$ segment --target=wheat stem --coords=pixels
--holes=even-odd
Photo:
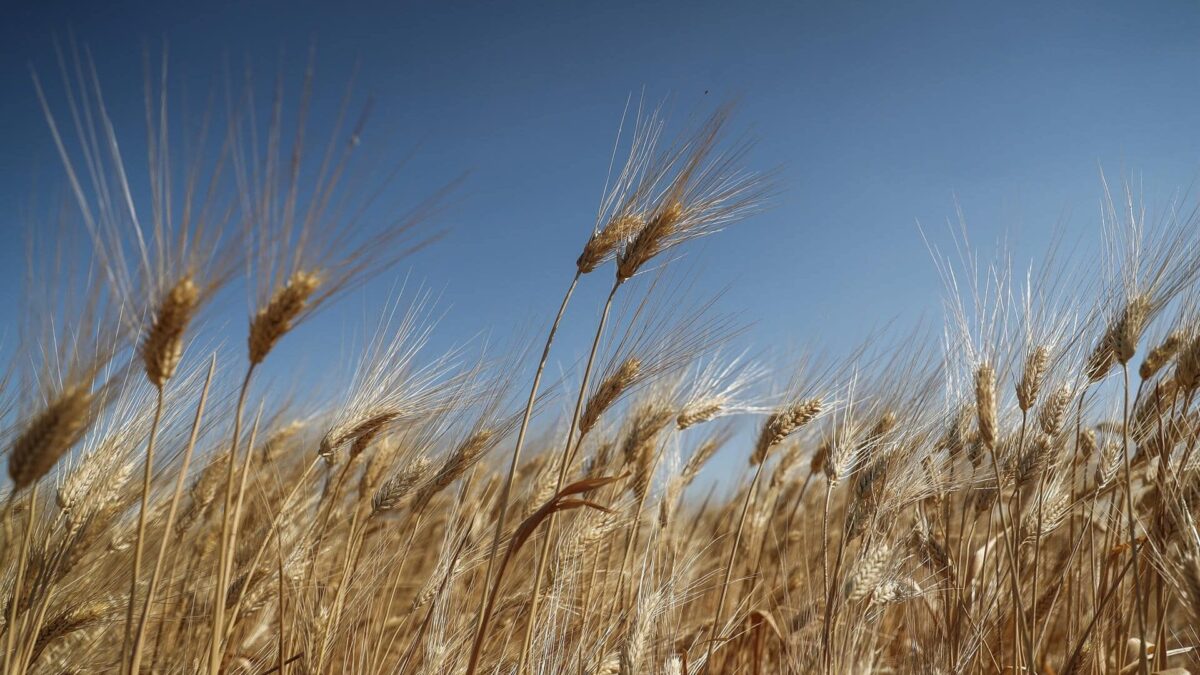
[[[713,616],[709,642],[706,651],[705,668],[712,673],[713,654],[716,643],[720,640],[724,632],[722,629],[723,613],[734,562],[739,547],[748,509],[754,493],[760,480],[761,475],[766,462],[762,460],[757,464],[755,472],[741,507],[738,523],[730,552],[726,559],[721,589]]]
[[[226,564],[230,542],[228,541],[234,496],[233,485],[235,476],[236,460],[243,415],[250,382],[256,367],[256,363],[250,362],[240,388],[234,415],[234,423],[225,483],[225,495],[220,534],[217,577],[217,582],[213,592],[214,609],[211,621],[211,637],[209,647],[208,672],[212,675],[217,675],[220,670],[224,625],[225,595],[228,582]]]
[[[1125,488],[1124,492],[1130,547],[1130,554],[1132,558],[1133,589],[1135,594],[1139,645],[1139,672],[1143,675],[1148,675],[1149,669],[1146,650],[1145,609],[1140,577],[1139,553],[1136,530],[1136,518],[1134,512],[1132,497],[1133,490],[1129,454],[1128,434],[1130,421],[1129,390],[1129,371],[1127,361],[1122,361],[1123,386],[1122,397],[1122,452]]]
[[[613,301],[622,282],[619,278],[613,284],[605,302],[584,370],[579,391],[572,416],[571,424],[565,439],[556,485],[556,492],[562,489],[569,468],[573,439],[580,420],[582,409],[587,393],[591,373],[602,335],[607,322]],[[543,541],[535,571],[530,599],[529,619],[524,633],[517,671],[518,675],[525,672],[525,668],[536,622],[541,584],[553,536],[555,521],[555,515],[551,513],[546,524]]]
[[[216,361],[215,352],[210,359],[210,365],[204,382],[189,438],[178,473],[175,488],[169,508],[152,575],[146,593],[137,627],[130,664],[130,673],[136,674],[140,672],[140,663],[145,641],[146,631],[149,614],[163,569],[163,564],[179,502],[181,498],[205,409],[210,386],[215,371]]]
[[[40,481],[34,481],[28,496],[28,519],[19,554],[17,569],[9,601],[9,617],[6,627],[6,646],[4,654],[6,672],[12,675],[20,675],[20,667],[16,642],[17,634],[23,627],[17,623],[18,611],[21,603],[21,593],[31,546],[36,512],[38,486]],[[15,497],[15,492],[10,494],[5,512],[11,513],[11,507]]]
[[[127,661],[126,657],[134,634],[134,618],[137,601],[140,572],[142,563],[146,521],[149,504],[155,447],[164,404],[164,395],[162,385],[155,385],[156,394],[155,405],[147,446],[143,475],[141,499],[139,507],[137,532],[130,578],[130,589],[126,615],[125,631],[121,651],[121,663],[123,669]],[[136,658],[129,663],[136,663]],[[138,670],[130,670],[132,674]]]
[[[582,273],[577,271],[565,293],[556,316],[550,327],[535,373],[515,443],[504,484],[499,499],[494,531],[486,566],[475,630],[477,634],[483,630],[484,611],[487,604],[487,597],[490,592],[493,566],[504,530],[511,491],[525,438],[531,419],[541,380],[556,333]]]

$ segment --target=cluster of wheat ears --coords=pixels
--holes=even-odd
[[[1200,222],[1173,205],[1152,219],[1128,190],[1102,199],[1102,244],[1074,264],[1058,255],[1020,276],[1007,264],[933,256],[947,288],[945,331],[874,336],[834,357],[812,356],[772,367],[728,347],[740,328],[706,302],[692,302],[671,266],[692,239],[715,233],[759,210],[776,188],[769,174],[745,170],[746,144],[730,141],[727,107],[667,137],[659,110],[635,110],[578,260],[558,261],[570,280],[541,349],[430,354],[427,298],[384,306],[361,354],[328,397],[279,390],[261,376],[278,344],[322,308],[429,241],[423,226],[436,198],[382,224],[365,215],[388,188],[354,169],[362,124],[344,104],[319,142],[309,128],[310,70],[292,107],[280,87],[260,113],[250,87],[227,87],[225,112],[189,124],[181,151],[167,119],[166,77],[146,78],[146,170],[130,172],[94,70],[79,56],[66,58],[56,99],[34,80],[68,182],[66,226],[45,255],[32,248],[27,312],[3,388],[3,439],[10,483],[4,486],[0,556],[0,653],[4,673],[580,673],[1185,673],[1195,663],[1200,617],[1200,417]],[[245,350],[201,337],[213,303],[232,287],[252,297]],[[563,317],[589,324],[590,346],[557,382],[542,381]],[[568,315],[574,290],[596,276],[611,288],[597,314]],[[719,449],[736,476],[705,492],[696,478]],[[77,259],[60,244],[80,238],[89,243]]]

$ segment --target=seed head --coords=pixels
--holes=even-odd
[[[430,467],[430,460],[422,455],[412,462],[400,473],[384,481],[374,496],[372,502],[373,513],[395,509],[414,488],[423,481]]]
[[[580,421],[580,435],[585,435],[592,429],[602,414],[620,398],[638,377],[642,366],[640,359],[633,356],[624,361],[614,373],[605,379],[591,396],[588,401]]]
[[[976,406],[978,429],[981,439],[987,446],[992,446],[995,442],[998,424],[996,402],[996,378],[994,369],[989,365],[985,364],[976,371],[975,381]]]
[[[44,476],[58,461],[85,433],[93,418],[93,394],[85,385],[76,385],[66,391],[33,417],[11,446],[9,456],[9,474],[15,490],[21,490]]]
[[[871,595],[880,583],[889,565],[892,549],[885,543],[876,545],[864,555],[853,573],[847,581],[843,590],[846,599],[852,602],[864,599]]]
[[[1023,373],[1016,390],[1019,406],[1023,412],[1030,410],[1036,402],[1049,360],[1049,351],[1047,347],[1040,345],[1028,354]]]
[[[160,388],[172,377],[182,356],[184,334],[192,318],[199,300],[199,292],[190,275],[185,275],[171,289],[161,301],[151,326],[142,343],[141,354],[147,377],[152,384]]]
[[[820,399],[812,398],[795,403],[779,410],[769,416],[761,431],[755,450],[751,458],[751,464],[756,465],[762,462],[766,457],[769,450],[784,440],[788,436],[809,423],[819,415],[822,409],[822,403]]]
[[[1183,391],[1190,392],[1200,385],[1200,336],[1196,336],[1185,348],[1181,350],[1177,358],[1175,373],[1175,381]]]
[[[645,225],[625,248],[618,257],[617,276],[618,280],[623,282],[636,274],[644,264],[664,250],[679,227],[684,214],[684,207],[682,203],[674,201],[659,210]]]
[[[1119,317],[1107,330],[1095,347],[1086,364],[1086,373],[1090,382],[1097,382],[1107,374],[1115,363],[1125,364],[1133,357],[1139,340],[1149,318],[1150,304],[1148,297],[1144,295],[1139,295],[1132,298]]]
[[[677,428],[682,431],[694,425],[713,420],[723,409],[723,402],[719,400],[701,400],[687,407],[680,412],[676,419]]]
[[[1148,297],[1143,294],[1135,297],[1130,301],[1117,324],[1113,348],[1116,361],[1124,365],[1134,356],[1139,341],[1148,321],[1150,313],[1150,302]]]
[[[300,270],[294,273],[285,285],[276,291],[265,307],[259,310],[251,324],[248,341],[250,364],[255,365],[260,364],[282,336],[291,330],[294,322],[307,306],[310,298],[322,281],[317,273]]]
[[[1039,412],[1038,421],[1044,433],[1052,436],[1057,434],[1061,429],[1072,394],[1069,386],[1063,385],[1051,394],[1042,405]]]
[[[322,440],[318,451],[321,457],[331,463],[344,445],[349,444],[349,458],[353,459],[360,455],[375,439],[384,429],[388,424],[398,418],[400,413],[394,410],[378,412],[364,417],[361,421],[340,429],[331,430]]]
[[[1140,379],[1147,380],[1153,377],[1176,353],[1185,344],[1185,336],[1182,330],[1174,330],[1169,333],[1160,344],[1151,350],[1143,361],[1139,369]]]
[[[577,268],[580,274],[586,274],[591,272],[611,257],[621,243],[634,236],[645,225],[645,218],[639,214],[619,214],[610,219],[602,229],[594,232],[587,242],[581,254],[577,260]]]

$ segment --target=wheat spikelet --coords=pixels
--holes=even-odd
[[[972,434],[971,427],[971,422],[975,416],[974,404],[964,403],[957,407],[945,426],[939,445],[945,449],[952,459],[968,448]]]
[[[1072,395],[1071,389],[1067,385],[1063,385],[1052,393],[1043,403],[1038,413],[1038,423],[1043,432],[1048,435],[1057,435],[1061,429]]]
[[[953,584],[956,577],[955,566],[946,549],[933,535],[928,525],[922,521],[918,521],[913,533],[913,540],[916,544],[919,551],[924,554],[925,562],[934,572],[947,575]]]
[[[1023,528],[1026,532],[1025,543],[1032,542],[1038,535],[1038,529],[1040,528],[1041,538],[1045,538],[1049,536],[1064,523],[1071,509],[1071,503],[1068,493],[1060,491],[1047,501],[1044,496],[1038,498],[1044,501],[1041,507],[1040,517],[1036,509],[1027,514],[1027,522]]]
[[[41,655],[48,646],[55,641],[70,634],[96,624],[104,618],[109,608],[109,604],[102,602],[92,602],[65,609],[52,616],[39,630],[29,659],[30,663],[36,663]]]
[[[480,459],[496,439],[495,430],[484,428],[474,433],[465,440],[448,456],[439,470],[421,490],[415,499],[419,503],[425,503],[436,494],[447,487],[456,480]]]
[[[1053,446],[1048,436],[1039,436],[1029,443],[1025,451],[1018,457],[1013,471],[1015,483],[1018,487],[1022,487],[1039,476],[1042,471],[1046,468],[1051,458]]]
[[[1174,379],[1182,391],[1189,392],[1195,390],[1200,383],[1200,334],[1191,339],[1190,343],[1186,347],[1181,349],[1178,355],[1174,375]]]
[[[598,511],[584,516],[582,525],[575,530],[570,538],[555,551],[558,561],[557,567],[562,567],[572,560],[582,556],[624,525],[627,517],[619,511],[604,512]]]
[[[1180,562],[1183,584],[1189,609],[1196,618],[1200,620],[1200,555],[1192,553],[1184,556]]]
[[[898,579],[884,581],[878,585],[871,597],[871,602],[880,605],[889,605],[907,601],[921,595],[922,591],[920,585],[913,579],[905,577]]]
[[[867,598],[876,590],[885,574],[890,563],[891,555],[891,548],[886,544],[881,543],[876,545],[865,553],[854,570],[847,579],[843,588],[843,595],[852,602]]]
[[[717,400],[710,401],[699,401],[694,403],[681,411],[676,418],[676,425],[679,430],[684,430],[692,426],[714,419],[723,410],[723,401]]]
[[[586,435],[594,426],[604,412],[616,402],[638,377],[642,367],[641,360],[635,357],[628,357],[609,377],[605,378],[589,398],[580,419],[579,427],[581,436]]]
[[[990,447],[994,447],[998,428],[996,401],[996,376],[993,367],[985,364],[977,369],[975,376],[975,404],[978,430],[980,437],[984,444]]]
[[[306,308],[310,298],[320,285],[321,279],[317,272],[300,270],[293,273],[285,285],[277,290],[264,307],[259,310],[251,323],[248,340],[250,364],[255,365],[260,364],[275,345],[292,327],[295,320]]]
[[[1182,330],[1173,330],[1165,337],[1161,343],[1149,351],[1139,368],[1139,377],[1144,380],[1149,380],[1162,369],[1185,343],[1185,336]]]
[[[651,649],[651,639],[655,621],[662,608],[664,591],[660,590],[641,597],[632,613],[632,624],[620,651],[620,675],[631,675],[644,672],[644,662],[648,653]]]
[[[675,201],[660,208],[637,233],[630,243],[622,250],[618,259],[617,278],[622,281],[629,279],[637,273],[644,264],[664,250],[678,230],[684,215],[684,207],[682,203]]]
[[[850,474],[859,457],[855,450],[860,445],[854,441],[852,428],[843,427],[835,430],[828,442],[828,450],[821,467],[831,487]]]
[[[1150,297],[1140,293],[1130,300],[1116,327],[1112,349],[1117,362],[1124,365],[1133,357],[1136,352],[1138,343],[1149,319],[1151,307]]]
[[[1113,366],[1115,356],[1111,344],[1111,337],[1107,335],[1097,344],[1087,361],[1085,372],[1090,383],[1097,382],[1104,378]]]
[[[641,230],[645,224],[645,218],[638,214],[619,214],[608,220],[606,225],[590,237],[577,261],[577,270],[583,275],[591,272],[612,256],[617,247]]]
[[[400,473],[384,481],[373,497],[372,506],[374,512],[388,511],[397,508],[406,496],[418,485],[423,481],[431,465],[430,460],[424,455],[414,460]]]
[[[93,393],[83,385],[75,385],[65,391],[31,419],[10,447],[8,464],[14,490],[21,490],[39,479],[49,471],[58,461],[83,435],[91,424],[93,413]]]
[[[645,496],[653,477],[653,468],[655,464],[658,436],[665,426],[675,417],[675,413],[668,407],[657,401],[652,400],[644,405],[640,406],[622,444],[621,453],[625,466],[631,469],[633,474],[631,485],[635,495],[640,499]]]
[[[554,494],[557,488],[558,469],[561,462],[561,458],[551,458],[534,477],[529,494],[528,502],[522,517],[526,518],[547,502]]]
[[[1108,439],[1101,449],[1100,461],[1096,480],[1099,487],[1104,487],[1111,484],[1115,479],[1121,466],[1121,460],[1123,452],[1119,443]]]
[[[1019,406],[1022,411],[1029,411],[1036,402],[1050,357],[1049,349],[1039,344],[1027,357],[1023,373],[1016,390]]]
[[[1116,363],[1125,364],[1133,357],[1139,340],[1148,320],[1151,307],[1149,298],[1144,295],[1137,295],[1129,301],[1116,321],[1111,324],[1094,348],[1087,361],[1085,372],[1090,382],[1097,382],[1105,376]]]
[[[1133,413],[1131,436],[1136,442],[1140,443],[1151,437],[1160,430],[1160,425],[1164,427],[1163,432],[1174,425],[1174,420],[1167,419],[1174,403],[1174,399],[1178,389],[1178,383],[1173,379],[1155,383],[1152,391],[1138,404]]]
[[[681,488],[686,488],[695,478],[703,467],[729,439],[729,433],[720,432],[707,439],[698,446],[685,465],[681,473]]]
[[[154,320],[141,345],[141,354],[146,375],[150,382],[160,389],[174,375],[182,356],[184,335],[199,301],[199,290],[190,275],[185,275],[170,290],[159,304]]]
[[[342,428],[330,430],[321,441],[318,451],[319,455],[328,462],[333,462],[339,451],[344,445],[349,444],[348,456],[350,460],[357,458],[375,439],[384,429],[388,424],[400,417],[400,411],[390,410],[367,415],[360,421],[347,425]]]
[[[822,411],[822,401],[817,397],[797,402],[779,410],[769,416],[762,428],[753,454],[751,458],[751,464],[756,465],[764,461],[769,450],[781,442],[790,435],[815,419]]]

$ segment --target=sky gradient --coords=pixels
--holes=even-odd
[[[1134,176],[1152,206],[1193,185],[1200,160],[1200,5],[1189,2],[940,3],[716,2],[665,3],[231,2],[46,2],[8,8],[0,33],[0,109],[5,149],[0,155],[0,226],[4,233],[0,264],[13,281],[0,286],[0,316],[13,317],[25,229],[33,201],[54,193],[63,177],[30,81],[30,66],[57,85],[53,40],[71,35],[91,50],[121,133],[140,139],[143,47],[156,54],[169,44],[171,83],[202,94],[222,79],[227,64],[251,63],[265,84],[279,71],[294,79],[315,44],[317,111],[332,108],[357,63],[357,89],[376,99],[367,142],[380,151],[411,154],[398,181],[414,198],[467,173],[441,220],[449,235],[296,335],[288,348],[301,355],[313,344],[335,346],[400,277],[431,288],[444,315],[434,347],[464,341],[484,329],[500,336],[535,333],[549,320],[592,223],[621,113],[630,96],[664,101],[674,121],[729,100],[738,101],[735,126],[758,140],[746,163],[757,169],[778,168],[779,193],[770,211],[685,249],[685,264],[698,272],[701,293],[729,287],[719,304],[750,322],[753,345],[787,348],[852,341],[897,317],[936,316],[941,288],[918,222],[938,245],[948,242],[947,222],[961,205],[971,240],[984,246],[1007,237],[1019,258],[1044,247],[1050,228],[1065,223],[1068,238],[1098,236],[1101,167],[1111,178]],[[564,350],[554,368],[569,369],[609,282],[587,282],[563,329]]]

